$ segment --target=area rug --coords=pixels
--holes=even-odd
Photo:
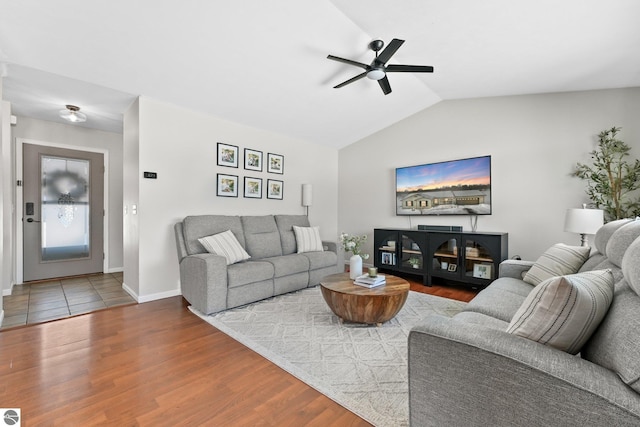
[[[434,313],[451,317],[462,310],[466,303],[410,291],[407,301],[397,316],[379,327],[350,323],[341,324],[325,303],[319,287],[314,287],[276,297],[213,315],[207,316],[190,307],[193,312],[215,327],[263,356],[317,390],[376,426],[408,426],[408,414],[407,339],[410,329],[428,315]]]

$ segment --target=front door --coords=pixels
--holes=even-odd
[[[104,166],[103,154],[28,144],[23,144],[23,151],[23,263],[24,267],[23,280],[28,281],[94,273],[103,271],[103,242],[104,188],[103,184]]]

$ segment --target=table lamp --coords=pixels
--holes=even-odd
[[[581,246],[589,246],[587,234],[595,234],[598,229],[604,224],[603,211],[599,209],[587,209],[585,204],[582,209],[568,209],[565,216],[565,220],[564,231],[569,232],[576,233],[581,235]]]

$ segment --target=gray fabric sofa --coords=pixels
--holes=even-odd
[[[507,260],[501,264],[499,278],[476,296],[463,311],[451,318],[431,314],[410,332],[408,345],[410,408],[411,426],[640,426],[640,221],[621,220],[605,224],[595,236],[595,250],[579,271],[587,271],[611,268],[615,282],[613,301],[604,319],[577,356],[505,332],[510,320],[533,287],[520,279],[533,262]]]
[[[324,251],[298,253],[293,226],[309,227],[308,217],[301,215],[231,216],[218,215],[187,216],[174,227],[177,242],[182,296],[194,307],[205,314],[210,314],[281,294],[317,285],[322,277],[339,271],[336,242],[323,242]],[[251,256],[249,260],[227,265],[225,257],[207,252],[197,239],[227,231],[231,230],[241,245]]]

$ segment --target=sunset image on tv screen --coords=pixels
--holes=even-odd
[[[396,214],[401,215],[484,215],[491,214],[491,156],[480,157],[412,166],[396,169]]]

